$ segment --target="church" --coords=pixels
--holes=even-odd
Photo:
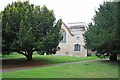
[[[70,56],[85,57],[87,56],[87,49],[84,48],[85,42],[84,44],[84,39],[83,35],[86,30],[86,27],[85,22],[79,22],[64,24],[66,23],[62,22],[61,30],[62,36],[63,34],[63,39],[61,41],[58,46],[61,48],[59,49],[61,50],[57,51],[56,55]]]

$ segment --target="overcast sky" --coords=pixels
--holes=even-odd
[[[103,1],[110,1],[108,0],[29,0],[30,3],[33,4],[42,6],[45,5],[49,8],[47,9],[53,9],[56,17],[57,19],[62,18],[62,19],[65,23],[76,22],[84,22],[88,23],[92,21],[91,19],[95,14],[95,9],[96,9],[100,6],[98,5],[103,3]],[[4,10],[4,8],[8,5],[6,4],[11,3],[18,0],[0,0],[0,11],[3,10]],[[20,1],[24,1],[26,0],[22,0]]]

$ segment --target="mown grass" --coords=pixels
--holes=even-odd
[[[77,64],[70,64],[54,66],[42,67],[35,68],[31,69],[15,71],[7,72],[3,72],[2,75],[3,78],[118,78],[118,63],[116,62],[104,61],[105,60],[101,61],[93,62],[88,62]],[[33,55],[33,60],[41,61],[48,64],[56,64],[68,62],[73,62],[87,60],[93,60],[100,59],[95,56],[95,55],[88,57],[78,57],[62,56],[45,55],[41,55],[35,54],[37,55]],[[25,61],[26,59],[23,55],[15,54],[11,55],[8,56],[2,58],[4,59],[6,59],[11,60],[9,59],[19,60],[17,59]]]
[[[65,56],[56,56],[48,55],[50,56],[46,55],[42,56],[44,55],[40,56],[33,56],[34,60],[42,60],[43,62],[50,63],[56,63],[54,64],[59,63],[72,62],[80,61],[87,60],[94,60],[99,59],[95,56],[87,57],[79,57]]]
[[[61,56],[47,55],[42,55],[34,54],[33,56],[33,60],[35,60],[40,61],[44,63],[55,64],[59,63],[72,62],[80,61],[87,60],[93,60],[100,59],[95,56],[95,55],[87,57],[79,57],[65,56]],[[8,59],[9,61],[9,59],[18,60],[26,60],[25,56],[18,54],[11,54],[13,55],[9,55],[2,58],[4,59]]]
[[[88,62],[77,64],[70,64],[64,65],[52,66],[37,68],[26,70],[15,71],[9,72],[4,72],[2,75],[3,78],[118,78],[118,64],[114,62],[100,61],[96,62]]]

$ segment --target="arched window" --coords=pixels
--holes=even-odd
[[[63,40],[62,38],[61,43],[66,43],[66,33],[63,29],[61,32],[62,32]]]
[[[75,44],[74,47],[74,51],[80,51],[80,47],[82,47],[78,44]]]

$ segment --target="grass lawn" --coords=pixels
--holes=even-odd
[[[34,58],[34,60],[38,60],[42,61],[46,63],[50,63],[51,65],[51,63],[55,64],[59,63],[72,62],[80,61],[89,60],[97,60],[98,58],[94,55],[90,57],[79,57],[65,56],[46,56],[48,55],[44,56],[43,55],[41,56],[35,56],[37,55],[33,56]]]
[[[117,78],[118,76],[118,63],[116,62],[105,61],[103,60],[104,61],[92,62],[88,62],[76,64],[72,64],[60,65],[54,66],[40,67],[31,69],[15,71],[7,72],[3,72],[2,75],[3,78]],[[51,56],[43,55],[39,55],[35,54],[37,55],[33,55],[33,60],[38,61],[40,61],[44,63],[51,64],[56,64],[68,62],[73,62],[87,60],[94,60],[98,59],[95,55],[88,57],[78,57],[62,56]],[[12,54],[14,55],[7,56],[2,59],[8,60],[8,61],[12,59],[13,60],[19,60],[24,61],[27,59],[24,56],[16,54]],[[27,63],[26,64],[27,66]]]
[[[77,64],[70,64],[64,65],[52,66],[37,68],[27,70],[23,70],[10,72],[4,72],[2,75],[3,78],[118,78],[118,64],[116,63],[111,62],[107,61],[100,61],[96,62],[88,62]]]
[[[40,61],[44,63],[51,64],[63,63],[68,62],[73,62],[87,60],[93,60],[100,59],[95,56],[95,55],[87,57],[79,57],[65,56],[61,56],[47,55],[40,55],[36,54],[34,55],[33,56],[33,60]],[[14,54],[7,56],[3,57],[2,56],[3,60],[9,59],[7,60],[12,60],[10,59],[15,60],[21,60],[25,61],[26,59],[23,55],[18,54]]]

